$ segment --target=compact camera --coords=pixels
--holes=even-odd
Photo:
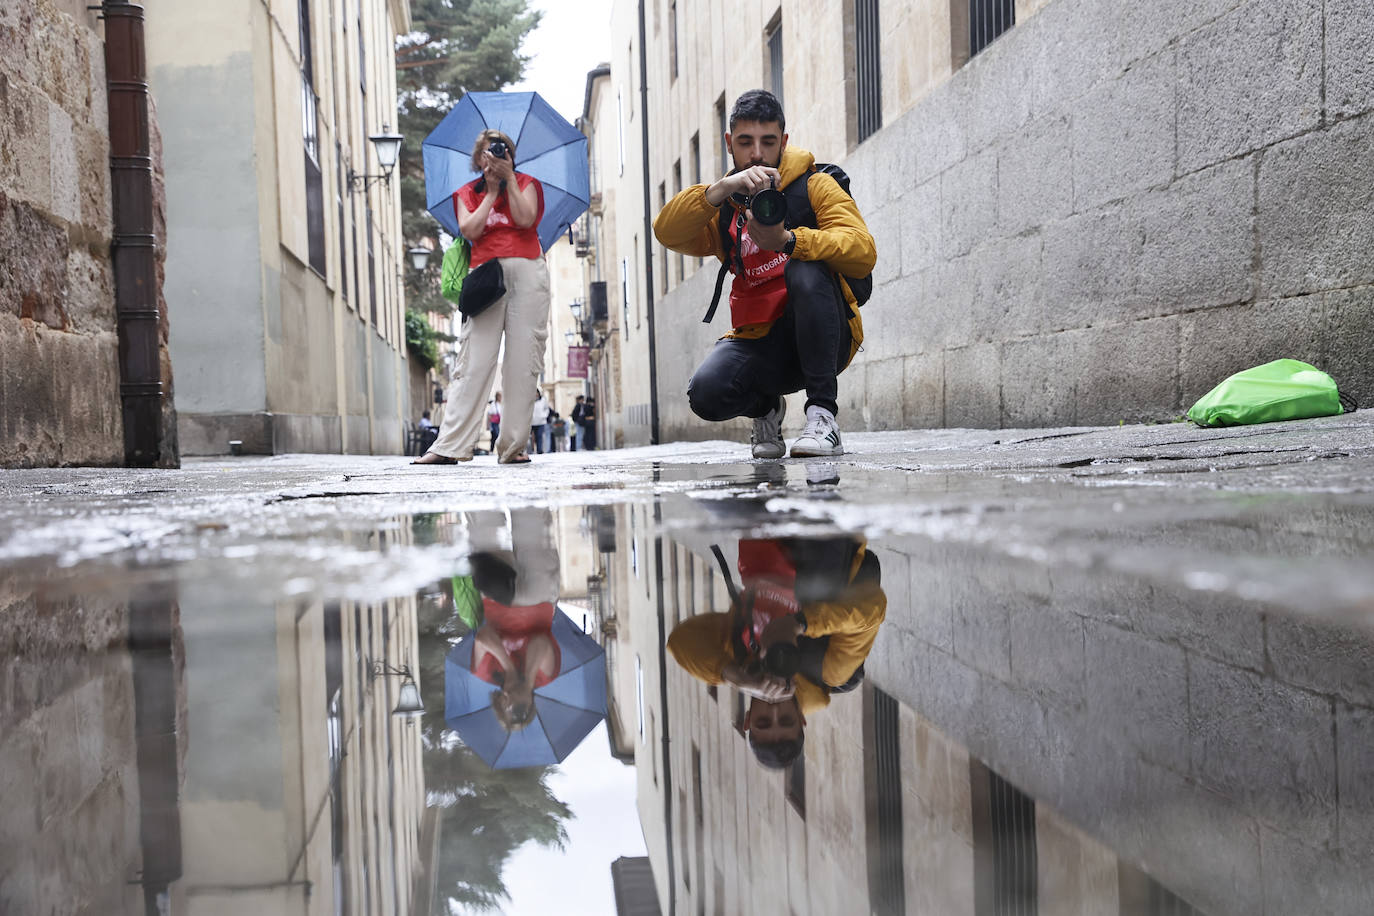
[[[784,194],[776,189],[775,182],[771,182],[770,187],[759,190],[749,197],[742,194],[733,194],[733,200],[740,206],[751,211],[753,219],[762,225],[773,226],[783,222],[787,214],[787,204]]]
[[[508,150],[507,144],[503,141],[498,139],[491,142],[486,150],[494,157],[501,159],[507,158]]]

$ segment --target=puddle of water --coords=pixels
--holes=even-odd
[[[0,599],[0,912],[249,912],[613,912],[614,890],[655,900],[661,912],[1209,913],[1367,912],[1374,823],[1374,641],[1366,630],[1304,611],[1254,545],[1278,542],[1297,581],[1369,544],[1369,515],[1258,499],[1248,527],[1224,521],[1203,501],[1185,523],[1153,527],[1137,505],[1130,518],[1160,550],[1113,558],[1091,548],[1113,526],[1115,494],[1088,495],[1079,520],[1038,545],[1028,532],[1050,498],[1030,485],[1008,506],[1006,480],[960,489],[938,474],[894,490],[871,480],[841,490],[843,469],[793,464],[662,468],[614,503],[395,515],[339,529],[297,499],[306,521],[275,544],[187,521],[179,540],[149,564],[129,555],[44,582],[9,583]],[[1156,564],[1189,555],[1231,558],[1219,585]],[[1329,607],[1356,607],[1368,593],[1354,587]],[[1231,584],[1248,570],[1267,587],[1250,591]]]

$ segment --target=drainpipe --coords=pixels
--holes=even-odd
[[[647,77],[646,16],[644,0],[639,1],[638,10],[642,153],[642,176],[643,210],[646,268],[646,305],[649,345],[650,408],[651,444],[659,444],[660,433],[654,293],[653,247],[649,166],[649,143]]]
[[[112,250],[115,287],[120,377],[126,466],[152,467],[160,456],[162,393],[160,366],[151,153],[143,7],[123,0],[103,0],[113,206]]]

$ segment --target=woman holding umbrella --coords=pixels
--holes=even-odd
[[[476,137],[470,166],[481,175],[452,193],[452,207],[459,230],[472,246],[470,269],[474,271],[488,261],[499,260],[507,292],[478,314],[465,318],[460,332],[458,357],[438,438],[415,464],[450,464],[471,460],[483,424],[487,394],[492,387],[503,335],[506,341],[501,384],[506,397],[505,411],[516,417],[532,414],[539,374],[542,370],[550,305],[550,281],[537,228],[544,211],[543,186],[537,178],[515,171],[515,143],[501,130],[485,129]],[[528,463],[525,430],[516,424],[503,424],[495,448],[499,463]]]

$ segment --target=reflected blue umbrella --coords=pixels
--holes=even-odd
[[[545,252],[587,208],[590,200],[587,138],[553,109],[542,97],[533,92],[467,92],[421,144],[426,181],[426,206],[447,232],[457,238],[460,234],[452,201],[453,192],[481,175],[470,167],[474,141],[484,129],[499,129],[515,141],[516,170],[539,179],[544,189],[544,213],[537,228],[541,246]]]
[[[559,647],[561,659],[559,674],[546,685],[534,689],[535,718],[522,730],[507,732],[492,708],[494,685],[471,672],[474,634],[468,634],[450,649],[445,664],[445,717],[447,726],[457,732],[462,741],[493,768],[502,769],[553,764],[562,761],[607,714],[605,652],[592,637],[585,634],[561,610],[555,612],[550,634]]]

